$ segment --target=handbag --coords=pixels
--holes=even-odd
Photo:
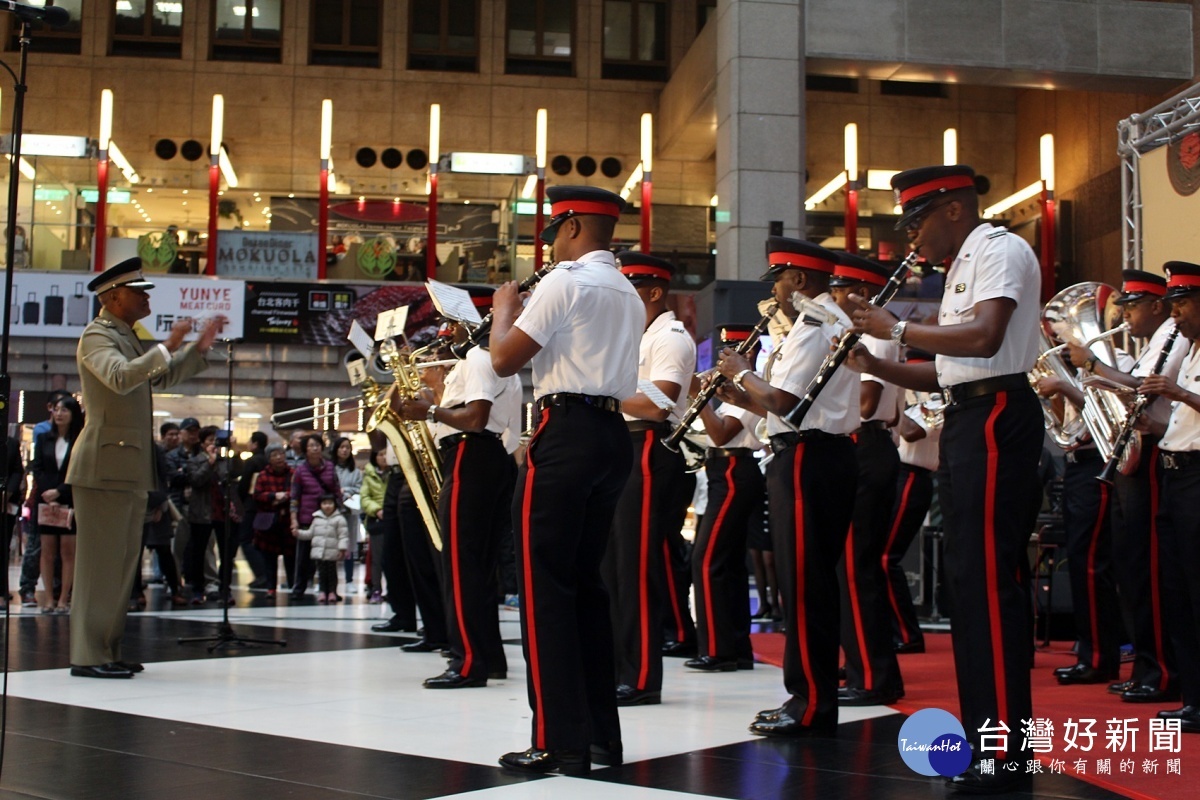
[[[54,503],[40,503],[37,510],[37,521],[39,526],[45,526],[63,528],[70,528],[73,521],[73,507]]]
[[[267,531],[274,527],[276,522],[277,516],[275,511],[257,511],[254,517],[252,524],[253,530],[262,532]]]

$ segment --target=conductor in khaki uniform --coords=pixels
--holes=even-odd
[[[71,675],[83,677],[129,678],[143,666],[122,660],[121,648],[128,601],[140,552],[147,493],[155,484],[151,385],[164,389],[206,369],[205,355],[222,327],[223,317],[210,318],[195,343],[184,345],[183,340],[193,327],[190,319],[177,321],[165,341],[145,349],[131,326],[151,313],[148,292],[154,286],[142,277],[139,258],[125,260],[96,277],[87,287],[97,295],[102,305],[99,315],[84,329],[77,350],[77,365],[88,414],[86,424],[75,446],[66,478],[74,490],[78,536],[70,637]]]

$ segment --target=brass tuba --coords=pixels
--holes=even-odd
[[[1121,395],[1095,382],[1079,379],[1075,369],[1062,354],[1070,342],[1087,348],[1099,360],[1112,367],[1118,366],[1116,352],[1111,339],[1127,331],[1127,326],[1121,324],[1108,330],[1105,321],[1110,312],[1109,307],[1117,292],[1112,287],[1098,282],[1084,282],[1067,288],[1055,295],[1043,309],[1041,319],[1043,342],[1048,346],[1038,359],[1031,377],[1036,380],[1041,374],[1053,374],[1076,388],[1084,396],[1084,405],[1078,417],[1066,423],[1049,400],[1043,399],[1043,410],[1051,437],[1064,449],[1075,449],[1084,443],[1084,434],[1089,434],[1103,460],[1109,460],[1128,413],[1126,401]],[[1129,474],[1136,469],[1140,455],[1140,435],[1130,441],[1122,454],[1118,469],[1123,474]]]
[[[380,344],[379,355],[396,380],[386,390],[369,377],[363,385],[364,402],[376,407],[365,427],[368,432],[377,430],[385,435],[396,453],[400,467],[412,493],[434,547],[439,551],[443,548],[438,514],[438,499],[442,484],[442,465],[440,455],[428,426],[424,421],[415,421],[402,419],[394,406],[399,400],[415,398],[421,387],[420,359],[432,350],[433,345],[405,354],[389,339]]]

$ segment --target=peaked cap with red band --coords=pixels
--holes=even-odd
[[[1114,301],[1117,305],[1130,304],[1146,298],[1157,299],[1162,299],[1167,291],[1167,281],[1165,277],[1157,274],[1139,270],[1131,270],[1127,269],[1122,271],[1123,280],[1121,297]]]
[[[741,324],[729,323],[718,326],[715,331],[717,340],[720,345],[735,347],[740,345],[749,338],[755,326],[749,324]]]
[[[862,283],[866,283],[872,286],[881,287],[887,284],[891,272],[881,265],[868,259],[850,253],[838,253],[838,263],[829,284],[832,287],[842,287]]]
[[[803,269],[833,274],[838,260],[837,254],[820,246],[805,241],[778,236],[769,236],[766,251],[769,268],[759,279],[765,281],[775,281],[786,269]]]
[[[894,227],[898,230],[903,229],[939,197],[949,192],[965,189],[975,189],[975,173],[972,167],[965,165],[949,165],[923,167],[902,171],[892,177],[891,184],[895,192],[895,202],[902,207],[902,214]]]
[[[650,280],[657,280],[670,282],[675,272],[675,266],[668,261],[639,252],[626,250],[617,253],[616,258],[620,272],[635,284],[641,281]]]
[[[546,193],[551,204],[551,218],[541,233],[541,240],[547,244],[553,244],[558,228],[561,223],[574,216],[587,215],[609,216],[615,219],[619,217],[626,204],[620,196],[604,189],[585,186],[552,186],[547,189]]]
[[[1189,262],[1175,261],[1169,261],[1163,265],[1168,274],[1166,299],[1171,300],[1179,298],[1195,292],[1200,292],[1200,266]]]

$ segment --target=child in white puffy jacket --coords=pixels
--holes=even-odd
[[[344,559],[349,547],[349,529],[344,515],[337,510],[335,498],[330,493],[320,497],[320,509],[314,513],[312,524],[311,557],[318,565],[319,588],[318,603],[322,604],[338,602],[343,598],[337,593],[338,583],[338,563]]]

